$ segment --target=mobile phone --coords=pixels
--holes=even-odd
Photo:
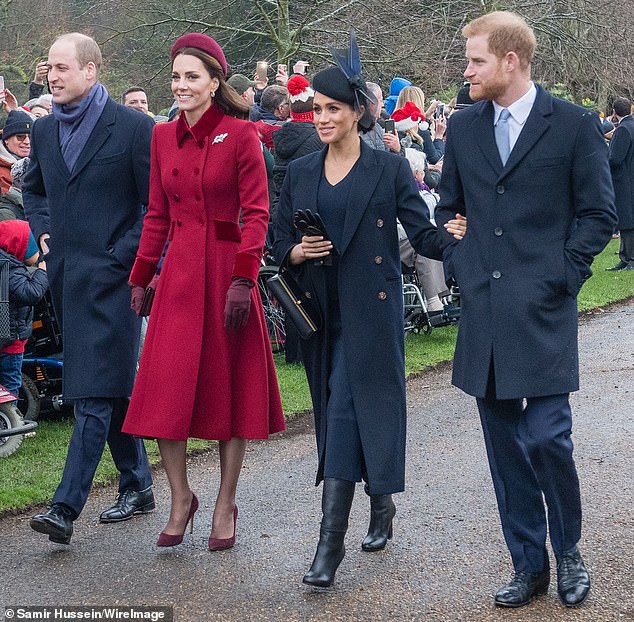
[[[395,134],[395,123],[394,119],[387,119],[385,122],[385,128],[384,128],[386,133],[390,133]]]
[[[5,88],[4,77],[0,75],[0,91],[3,91]]]
[[[264,82],[267,77],[267,73],[268,65],[267,61],[258,61],[256,67],[256,76],[259,82]]]
[[[443,116],[444,114],[444,103],[440,103],[436,108],[433,114],[434,118],[439,118]]]
[[[278,71],[282,71],[286,72],[287,70],[287,65],[285,64],[278,64]]]

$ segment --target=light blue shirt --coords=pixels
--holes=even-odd
[[[512,150],[527,119],[531,111],[536,98],[537,92],[535,84],[531,80],[529,89],[527,93],[507,107],[510,114],[508,120],[510,149]],[[497,102],[493,101],[494,111],[494,126],[496,125],[503,107],[498,104]]]

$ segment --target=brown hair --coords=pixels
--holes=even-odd
[[[241,119],[248,119],[249,113],[249,106],[237,91],[227,83],[223,70],[218,61],[213,57],[197,48],[186,47],[178,50],[174,53],[174,58],[179,55],[190,55],[200,59],[211,77],[219,80],[219,86],[213,98],[215,104],[226,114]]]
[[[80,68],[84,68],[90,61],[96,66],[96,76],[99,77],[102,64],[102,54],[99,46],[94,39],[84,34],[77,32],[74,32],[61,35],[54,42],[67,41],[74,43],[75,47],[76,57]]]
[[[516,13],[505,11],[496,11],[484,15],[467,24],[462,31],[463,37],[468,38],[480,35],[488,35],[488,48],[497,57],[501,59],[509,52],[513,52],[518,56],[521,68],[525,70],[529,67],[533,60],[536,47],[536,39],[533,31],[524,19]]]

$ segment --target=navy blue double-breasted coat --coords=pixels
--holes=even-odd
[[[154,122],[148,116],[123,106],[109,99],[72,172],[64,162],[59,145],[59,122],[51,115],[41,118],[33,125],[31,161],[23,189],[25,211],[35,237],[50,232],[47,268],[55,311],[62,330],[64,355],[63,392],[65,398],[100,397],[125,397],[131,394],[134,379],[140,322],[130,307],[130,291],[127,283],[134,260],[142,227],[143,207],[148,201],[151,134]]]
[[[416,251],[434,258],[441,257],[437,231],[429,221],[427,208],[419,193],[407,160],[396,155],[373,150],[362,141],[360,160],[346,211],[338,274],[338,289],[343,341],[353,401],[356,413],[371,494],[385,494],[404,490],[406,415],[402,285],[396,218],[402,222]],[[326,426],[327,385],[330,371],[328,306],[324,268],[305,261],[295,272],[301,285],[318,302],[323,318],[323,328],[301,345],[314,408],[319,459],[317,483],[322,479]],[[290,163],[281,192],[276,221],[274,255],[286,263],[291,248],[301,240],[292,223],[293,215],[298,209],[317,211],[318,186],[327,148]]]
[[[615,223],[614,198],[608,163],[608,155],[597,115],[573,104],[557,99],[538,86],[535,103],[505,166],[501,163],[494,137],[494,104],[482,101],[453,115],[450,119],[436,221],[443,238],[446,275],[454,277],[460,287],[462,309],[453,369],[453,383],[471,395],[484,398],[492,359],[498,400],[563,394],[579,389],[576,296],[591,272],[590,264],[609,240]],[[469,224],[464,238],[458,245],[442,228],[458,211],[466,216]]]

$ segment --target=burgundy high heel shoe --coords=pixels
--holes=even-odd
[[[214,538],[210,536],[208,542],[208,547],[210,551],[217,551],[232,548],[235,544],[236,525],[238,513],[237,505],[234,505],[233,516],[234,528],[232,537],[223,539],[221,538]]]
[[[184,534],[187,529],[187,524],[190,523],[190,533],[193,532],[194,513],[198,510],[199,504],[196,494],[192,493],[192,499],[190,505],[189,511],[183,534],[174,535],[163,532],[160,533],[156,545],[158,547],[172,547],[180,544],[183,540]]]

